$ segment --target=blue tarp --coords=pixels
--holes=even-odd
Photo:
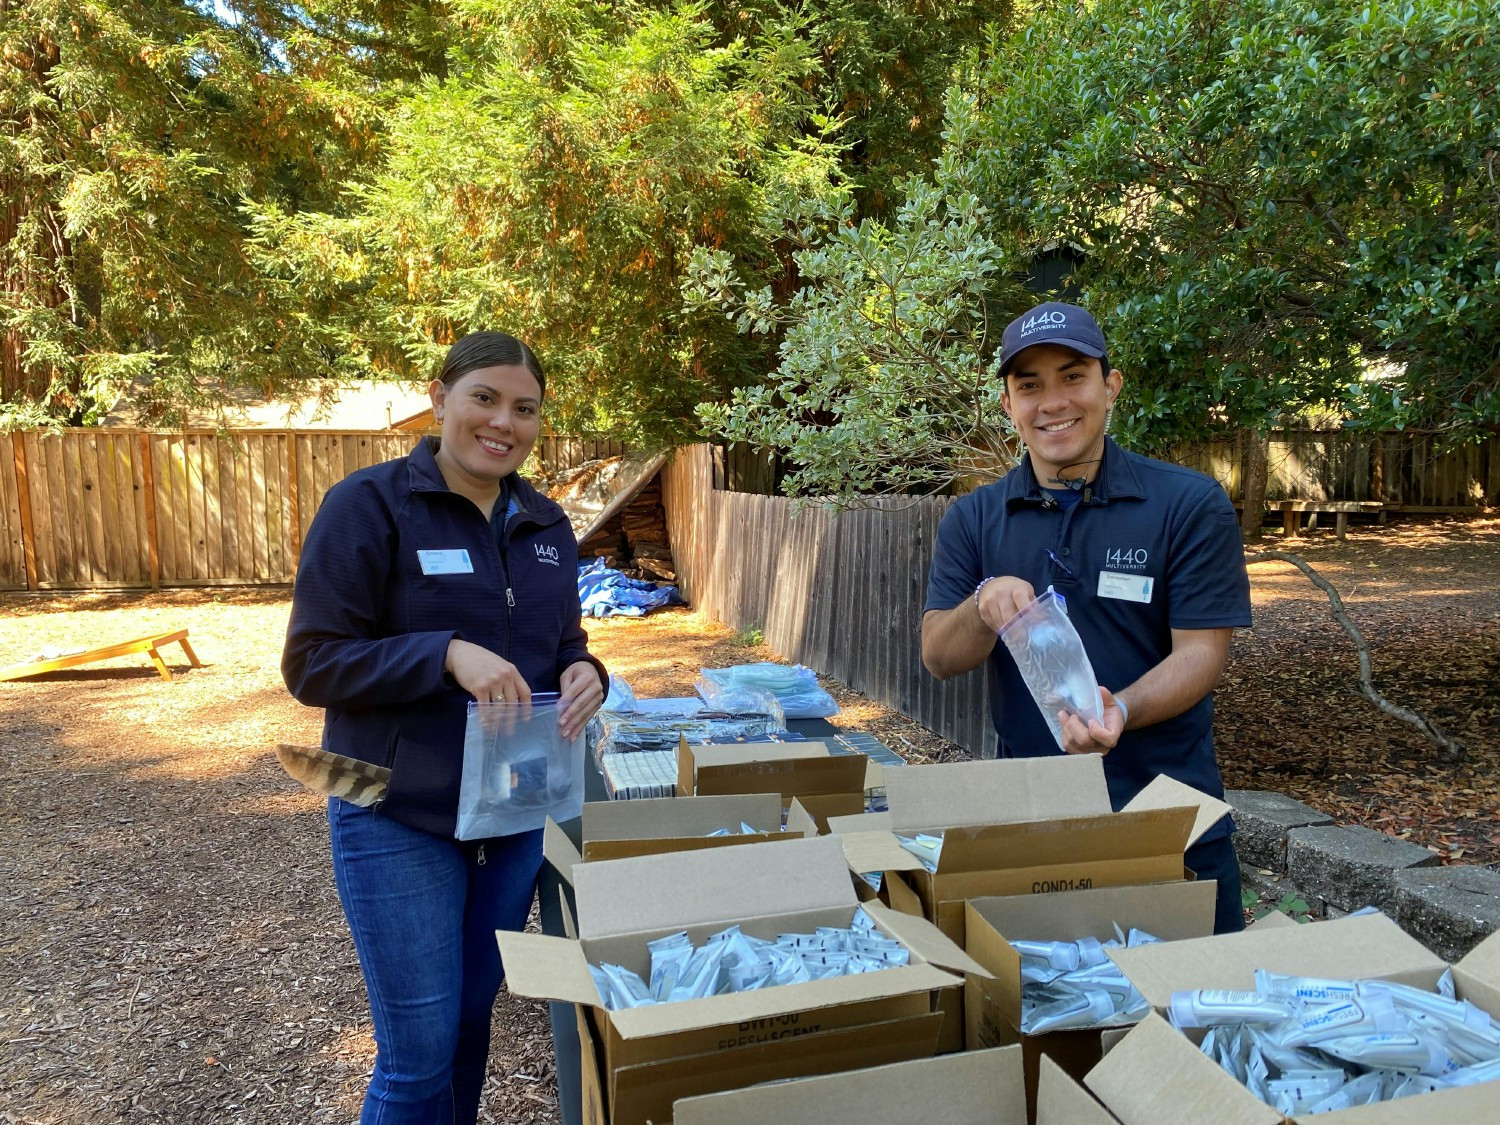
[[[598,617],[614,615],[641,616],[653,609],[675,604],[685,604],[675,585],[660,585],[644,580],[634,579],[606,566],[602,558],[579,567],[578,586],[583,615]]]

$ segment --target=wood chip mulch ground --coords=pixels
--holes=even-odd
[[[359,972],[332,886],[322,805],[281,774],[270,749],[279,741],[316,741],[320,716],[287,699],[277,668],[289,592],[239,589],[130,594],[0,595],[0,665],[30,659],[44,646],[83,647],[186,627],[205,667],[193,671],[172,648],[173,681],[165,684],[139,655],[0,686],[0,1125],[131,1122],[292,1124],[354,1121],[374,1050]],[[1443,763],[1424,739],[1354,695],[1354,651],[1328,616],[1322,596],[1286,564],[1255,564],[1256,629],[1237,636],[1219,705],[1219,752],[1230,786],[1284,790],[1350,823],[1367,824],[1431,847],[1451,863],[1500,861],[1500,740],[1495,733],[1500,711],[1500,519],[1476,519],[1355,528],[1343,545],[1325,534],[1294,546],[1339,587],[1374,649],[1376,682],[1388,696],[1433,718],[1469,749],[1462,763]],[[687,694],[700,666],[741,663],[773,654],[685,610],[589,624],[595,649],[644,696]],[[515,1125],[557,1120],[545,1006],[501,995],[483,1120]],[[960,752],[911,721],[830,681],[847,727],[873,732],[913,761],[953,760]]]

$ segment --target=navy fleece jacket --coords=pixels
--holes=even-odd
[[[356,472],[329,490],[309,530],[300,560],[282,663],[283,677],[293,696],[306,705],[326,708],[323,748],[393,770],[381,811],[400,822],[440,835],[453,835],[461,773],[466,707],[471,697],[443,672],[448,644],[455,637],[483,646],[515,664],[533,692],[556,692],[562,670],[583,659],[593,662],[607,691],[606,669],[587,652],[577,589],[577,544],[563,511],[515,474],[508,478],[510,505],[495,529],[472,501],[448,490],[435,460],[436,439],[421,441],[410,455]],[[425,573],[419,552],[443,552],[429,558],[452,562],[466,552],[469,572]]]

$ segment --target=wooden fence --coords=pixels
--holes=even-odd
[[[1272,431],[1268,445],[1268,500],[1377,501],[1394,511],[1427,512],[1462,511],[1500,504],[1500,438],[1492,435],[1482,442],[1442,451],[1437,435],[1419,432],[1388,432],[1375,437],[1349,431]],[[1216,477],[1236,503],[1242,496],[1246,451],[1243,437],[1180,448],[1167,458]]]
[[[1500,504],[1500,437],[1452,450],[1442,450],[1435,434],[1417,432],[1389,432],[1376,437],[1347,431],[1289,430],[1269,434],[1267,501],[1379,501],[1392,511],[1429,512],[1467,511]],[[730,490],[775,495],[785,468],[776,457],[736,442],[715,453],[715,484]],[[1237,504],[1241,500],[1247,451],[1244,437],[1238,437],[1183,446],[1168,453],[1167,459],[1214,476]]]
[[[773,649],[898,710],[976,754],[994,751],[982,669],[942,683],[927,673],[920,661],[920,621],[933,539],[948,499],[875,501],[870,507],[838,513],[814,504],[796,510],[788,499],[715,489],[716,450],[700,445],[678,449],[663,472],[663,493],[679,586],[694,608],[735,628],[758,626]]]
[[[213,431],[155,432],[125,429],[76,429],[57,432],[19,431],[9,435],[9,456],[0,456],[0,589],[55,589],[288,583],[293,579],[303,538],[327,488],[353,471],[406,453],[417,438],[408,433],[356,431]],[[563,468],[624,450],[618,441],[547,437],[539,441],[536,455],[547,468]]]
[[[19,432],[0,438],[0,590],[176,586],[290,582],[309,522],[328,487],[354,470],[404,453],[416,438],[399,432],[309,431],[156,432],[121,429],[77,429],[53,433]],[[1500,438],[1442,453],[1431,434],[1387,434],[1375,439],[1340,431],[1272,434],[1268,500],[1376,500],[1397,511],[1459,511],[1500,504]],[[734,446],[701,452],[711,488],[771,493],[780,470],[771,458]],[[594,438],[546,437],[538,443],[536,458],[545,472],[624,452],[622,443]],[[1180,450],[1175,459],[1213,474],[1238,499],[1245,450],[1236,440]],[[905,501],[871,509],[892,512]]]

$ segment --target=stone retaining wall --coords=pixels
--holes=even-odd
[[[1488,867],[1440,866],[1438,856],[1425,848],[1363,827],[1340,827],[1325,815],[1280,793],[1233,790],[1226,793],[1238,829],[1234,838],[1246,887],[1278,899],[1290,891],[1302,897],[1316,917],[1336,917],[1373,904],[1392,917],[1403,929],[1445,959],[1455,962],[1500,926],[1500,874]]]

